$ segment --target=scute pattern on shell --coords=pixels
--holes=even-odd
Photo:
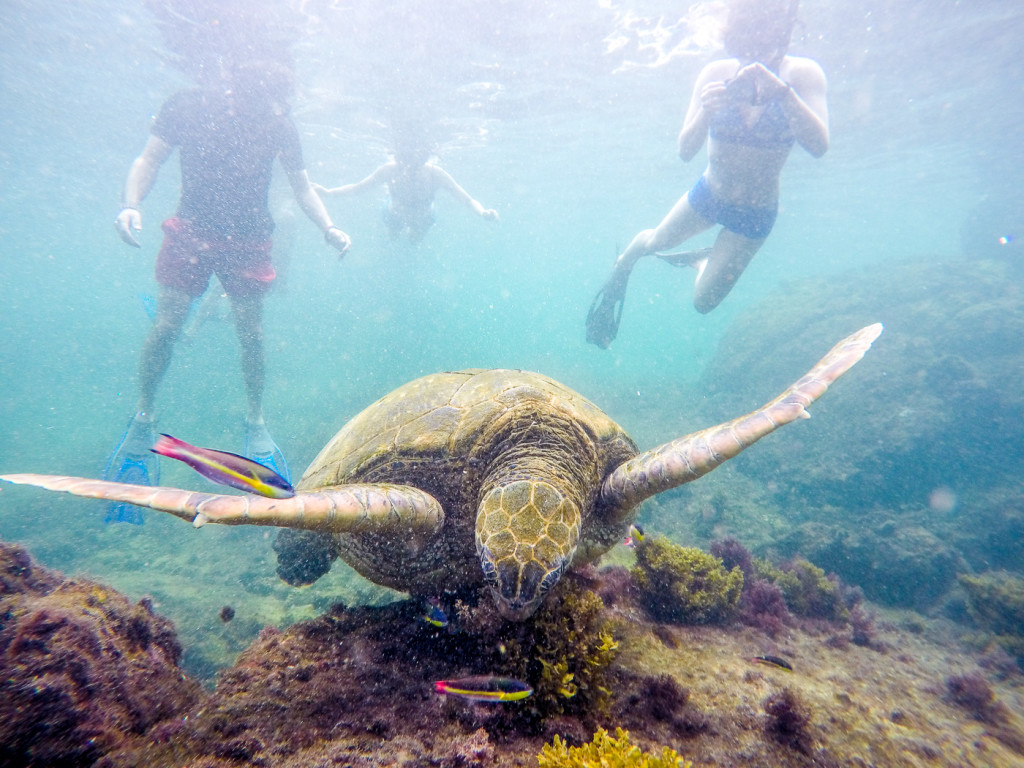
[[[381,537],[338,535],[336,545],[344,560],[375,581],[404,590],[428,590],[479,582],[481,578],[473,534],[482,483],[495,456],[515,439],[511,430],[533,420],[540,428],[529,450],[542,460],[548,450],[542,438],[550,423],[565,423],[590,446],[580,452],[572,474],[588,478],[584,508],[591,510],[601,480],[611,469],[638,452],[628,435],[593,403],[569,388],[540,374],[511,370],[471,370],[428,375],[398,388],[357,415],[325,446],[296,487],[304,491],[359,481],[402,484],[418,487],[436,497],[445,510],[445,534],[418,550],[408,541],[382,541]],[[525,545],[541,547],[548,538],[567,540],[563,522],[553,520],[546,535],[523,531]],[[588,521],[581,520],[585,532]]]

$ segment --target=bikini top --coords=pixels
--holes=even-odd
[[[743,111],[748,108],[738,104],[732,104],[717,112],[713,117],[709,127],[710,138],[720,141],[754,147],[773,148],[788,148],[796,141],[787,116],[778,101],[773,101],[765,105],[756,121],[750,127],[745,123]]]

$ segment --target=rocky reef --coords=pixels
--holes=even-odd
[[[871,645],[836,643],[843,626],[825,619],[783,626],[774,636],[742,623],[687,625],[654,620],[625,567],[590,568],[567,577],[534,620],[509,624],[469,595],[447,595],[448,626],[428,623],[421,603],[409,600],[378,607],[334,607],[321,616],[281,630],[266,628],[209,693],[183,677],[174,663],[181,651],[168,622],[96,583],[64,578],[35,566],[22,550],[6,546],[1,549],[3,722],[0,726],[0,765],[232,768],[239,766],[432,766],[653,765],[690,761],[695,766],[983,765],[1000,768],[1019,765],[1024,756],[1024,722],[1019,714],[1024,688],[1019,672],[995,669],[966,648],[933,642],[913,622],[898,617],[882,622]],[[473,674],[521,675],[538,688],[533,698],[502,703],[478,703],[436,694],[433,682]],[[804,582],[818,591],[825,588],[817,571],[803,566]],[[546,678],[561,685],[541,696]]]
[[[170,622],[155,615],[145,601],[135,604],[105,586],[86,580],[65,578],[35,565],[24,549],[0,543],[0,766],[92,766],[98,758],[137,736],[148,733],[181,716],[200,700],[199,684],[186,679],[177,665],[182,651]]]
[[[862,588],[869,599],[892,606],[936,611],[958,588],[959,574],[999,569],[1024,573],[1024,450],[1024,392],[1018,384],[1024,365],[1024,292],[1020,291],[1024,267],[1011,259],[926,259],[795,281],[740,315],[731,325],[696,390],[677,393],[681,402],[699,407],[694,428],[749,410],[820,354],[822,342],[877,320],[887,328],[866,360],[835,386],[835,393],[815,404],[811,421],[776,434],[708,478],[657,498],[644,521],[673,538],[706,546],[711,540],[733,534],[755,553],[781,559],[800,556]]]

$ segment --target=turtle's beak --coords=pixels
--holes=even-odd
[[[482,570],[499,612],[504,618],[513,621],[523,621],[534,614],[551,588],[558,583],[565,568],[566,560],[560,558],[553,568],[545,572],[536,560],[521,565],[513,561],[495,562],[492,554],[485,546],[480,553]]]

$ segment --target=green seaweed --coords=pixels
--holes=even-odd
[[[755,558],[754,562],[756,576],[775,583],[781,588],[788,608],[793,614],[806,618],[821,619],[842,623],[849,621],[849,612],[843,602],[838,581],[828,577],[823,569],[804,559],[798,557],[781,568],[777,568],[767,561]]]
[[[618,652],[618,644],[613,635],[613,626],[604,615],[604,606],[600,597],[572,581],[567,580],[560,587],[556,599],[545,601],[531,622],[521,625],[510,625],[503,641],[505,656],[503,667],[510,676],[526,679],[535,690],[529,701],[541,717],[565,714],[596,715],[606,713],[610,703],[613,684],[610,675],[610,667]]]
[[[612,737],[602,728],[595,733],[593,741],[580,747],[569,747],[557,734],[551,744],[546,744],[538,756],[539,768],[689,768],[692,764],[681,757],[669,747],[664,747],[660,756],[645,753],[629,742],[629,733],[621,728],[616,728],[616,737]]]
[[[657,620],[686,624],[722,624],[732,618],[737,609],[743,586],[743,574],[739,567],[727,571],[720,559],[697,548],[680,546],[663,537],[647,537],[636,545],[637,562],[631,573],[645,605]]]

